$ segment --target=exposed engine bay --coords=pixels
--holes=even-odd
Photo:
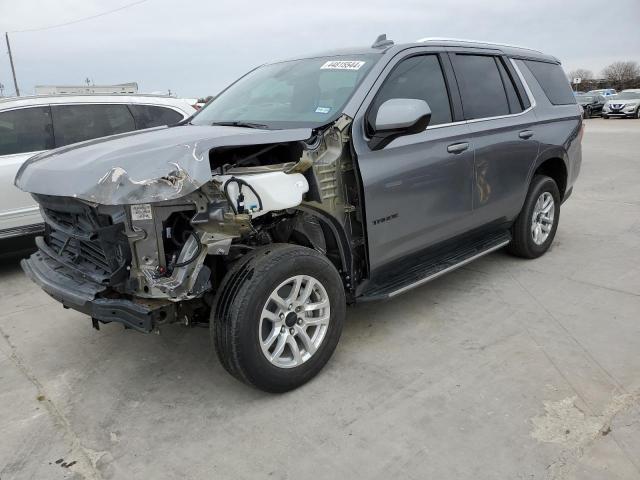
[[[207,158],[210,170],[209,180],[205,182],[190,173],[190,169],[175,161],[171,175],[140,181],[126,167],[112,166],[96,183],[96,188],[73,198],[34,192],[46,222],[45,237],[38,240],[40,261],[30,263],[28,272],[45,290],[68,306],[79,310],[93,295],[91,315],[97,329],[99,322],[120,321],[128,327],[149,331],[164,323],[179,321],[187,324],[204,320],[220,283],[235,261],[256,247],[272,243],[292,243],[315,249],[328,257],[342,275],[347,292],[351,291],[355,278],[365,274],[365,247],[359,185],[349,142],[351,118],[344,116],[327,127],[314,132],[308,139],[244,145],[223,145],[210,148],[195,159],[200,163]],[[86,296],[74,304],[60,292],[60,285],[48,285],[53,274],[53,269],[70,279],[85,283]],[[141,306],[143,322],[128,304],[123,314],[121,301]],[[123,190],[131,192],[130,199],[120,204]],[[95,305],[105,305],[104,312],[96,312]],[[159,191],[164,198],[157,202]],[[57,270],[56,261],[64,267]],[[195,164],[199,172],[203,166]]]

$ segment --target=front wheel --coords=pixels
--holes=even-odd
[[[609,119],[609,116],[605,114],[603,114],[602,117],[604,119]]]
[[[555,236],[560,216],[560,194],[556,183],[552,178],[542,175],[535,175],[530,185],[524,205],[512,228],[513,241],[507,246],[511,254],[525,258],[536,258],[544,254],[549,248]]]
[[[309,248],[285,244],[276,244],[257,249],[241,258],[227,274],[221,286],[214,305],[210,326],[217,355],[226,370],[240,380],[268,392],[284,392],[300,386],[315,376],[329,360],[339,340],[346,315],[345,293],[342,280],[334,265],[324,256]]]

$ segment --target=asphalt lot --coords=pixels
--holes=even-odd
[[[157,335],[142,335],[111,324],[96,333],[86,316],[62,308],[22,275],[16,260],[3,260],[0,270],[0,472],[1,480],[77,478],[132,479],[391,479],[639,479],[640,471],[640,120],[587,120],[582,172],[572,198],[563,206],[559,230],[552,251],[536,261],[524,261],[498,252],[390,302],[351,307],[341,342],[331,362],[317,378],[299,390],[283,395],[268,395],[242,385],[224,372],[210,348],[207,329],[172,327]]]

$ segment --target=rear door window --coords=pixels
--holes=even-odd
[[[534,76],[549,100],[554,105],[564,105],[576,103],[575,97],[568,80],[564,72],[559,64],[550,63],[530,60],[524,60],[524,62]]]
[[[129,108],[134,116],[137,129],[142,129],[160,126],[177,124],[184,118],[182,114],[170,108],[158,106],[148,105],[130,104]]]
[[[454,68],[462,99],[464,114],[466,120],[499,116],[510,114],[509,102],[500,71],[495,57],[487,55],[454,54],[453,59]]]
[[[400,62],[391,72],[384,82],[372,103],[368,116],[369,124],[373,123],[380,105],[389,99],[402,98],[426,100],[432,112],[430,125],[434,125],[452,122],[452,115],[448,92],[440,63],[437,55],[432,54],[409,57]]]
[[[40,151],[50,149],[54,147],[53,132],[50,109],[48,106],[17,109],[0,113],[0,155],[7,155]]]
[[[52,105],[52,112],[56,146],[58,147],[92,139],[135,130],[134,118],[125,104],[85,104],[83,105]]]

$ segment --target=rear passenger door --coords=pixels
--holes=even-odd
[[[469,136],[474,148],[473,221],[477,227],[511,221],[520,211],[522,200],[528,187],[527,183],[530,170],[538,154],[539,143],[536,137],[536,118],[531,106],[531,101],[512,63],[505,57],[490,51],[485,53],[472,50],[459,49],[450,54],[460,92],[464,117],[469,128]]]

